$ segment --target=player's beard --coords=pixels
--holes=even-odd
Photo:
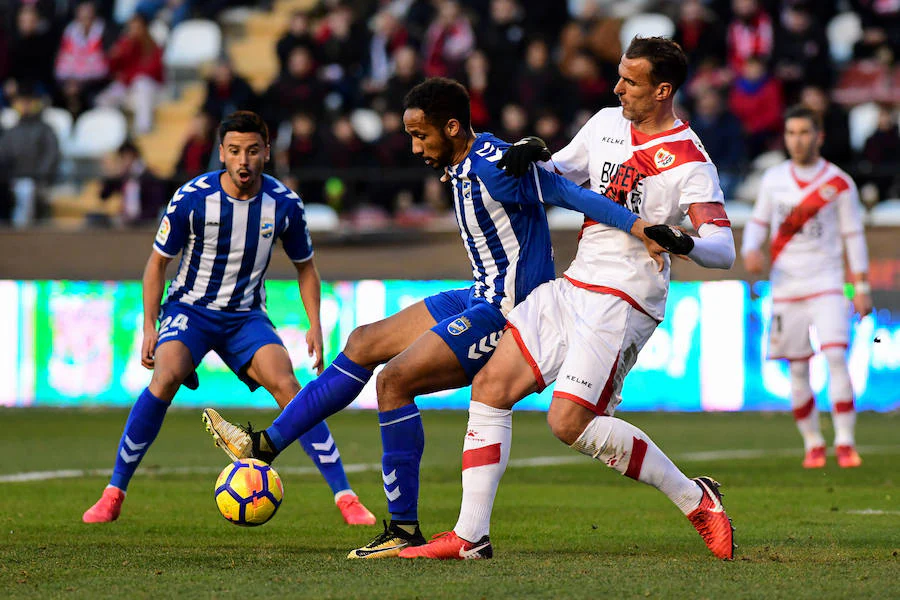
[[[453,147],[451,138],[447,135],[445,131],[441,130],[441,136],[442,142],[440,152],[428,165],[437,171],[442,171],[449,166],[453,156]]]
[[[236,188],[243,193],[247,193],[253,190],[257,183],[259,178],[259,173],[254,168],[238,168],[232,171],[229,171],[229,176]],[[247,174],[246,180],[241,178],[242,172]]]

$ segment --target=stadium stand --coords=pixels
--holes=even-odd
[[[82,106],[63,93],[63,83],[39,74],[53,70],[28,49],[59,38],[75,15],[79,0],[60,0],[51,4],[3,5],[0,36],[8,41],[7,61],[0,60],[0,126],[7,130],[18,119],[12,104],[23,72],[32,73],[45,99],[44,118],[57,133],[64,156],[50,205],[61,226],[76,223],[80,205],[84,216],[94,214],[102,157],[127,138],[135,142],[150,170],[162,177],[177,177],[176,166],[195,116],[201,111],[249,108],[263,113],[274,135],[272,171],[300,188],[308,203],[328,203],[342,224],[424,223],[442,216],[448,197],[427,170],[409,159],[402,133],[393,124],[405,91],[426,73],[444,73],[468,84],[481,128],[512,136],[502,117],[524,112],[525,130],[531,132],[551,114],[562,126],[553,132],[555,148],[564,143],[591,112],[616,100],[612,94],[620,46],[636,35],[674,35],[690,54],[691,78],[679,96],[679,111],[690,121],[697,100],[712,88],[725,99],[740,83],[733,68],[747,57],[763,57],[765,79],[780,89],[786,105],[800,100],[800,83],[820,86],[832,103],[825,122],[849,132],[849,149],[828,157],[875,191],[868,204],[899,192],[891,182],[893,164],[873,162],[865,146],[872,136],[890,136],[877,125],[881,109],[896,110],[899,99],[900,9],[889,3],[842,1],[763,0],[741,3],[741,13],[727,0],[632,0],[628,2],[570,0],[552,9],[538,0],[421,0],[372,3],[278,0],[262,3],[193,1],[187,13],[165,8],[147,14],[150,37],[161,47],[166,76],[150,132],[137,134],[130,106],[95,114],[94,93],[84,93]],[[736,168],[728,202],[752,201],[756,176],[769,152],[780,150],[779,131],[747,136],[749,123],[741,123],[746,136],[733,142],[745,148],[743,163]],[[136,12],[158,3],[116,0],[96,3],[99,16],[105,21],[104,48],[106,53]],[[300,82],[281,70],[291,48],[305,47],[313,63],[311,79]],[[215,64],[227,58],[237,79],[249,83],[250,95],[237,96],[211,79]],[[297,137],[294,114],[275,108],[284,90],[296,94],[287,104],[313,120],[312,138]],[[535,40],[546,45],[548,61],[525,62]],[[803,61],[806,50],[831,61]],[[341,164],[346,156],[355,156],[353,164]],[[208,99],[209,89],[222,95]],[[342,123],[351,123],[350,138]]]

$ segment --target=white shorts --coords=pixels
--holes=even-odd
[[[587,408],[598,415],[612,415],[621,398],[620,394],[625,375],[635,363],[638,353],[657,327],[657,321],[617,296],[578,288],[563,277],[541,285],[508,314],[509,326],[522,353],[531,366],[540,390],[556,380],[554,396],[568,399]]]
[[[768,353],[770,359],[804,360],[813,356],[814,351],[810,338],[810,326],[814,327],[822,350],[828,347],[841,346],[846,347],[849,339],[849,320],[850,314],[848,301],[841,292],[836,291],[803,299],[772,300],[772,315],[769,326],[769,344]]]

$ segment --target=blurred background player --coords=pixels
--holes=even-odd
[[[226,169],[201,175],[179,188],[163,215],[143,278],[144,324],[141,365],[153,370],[152,379],[131,410],[119,445],[112,477],[100,500],[84,513],[83,522],[111,522],[118,518],[130,479],[161,428],[168,407],[182,384],[195,389],[198,384],[195,369],[208,351],[214,351],[251,390],[263,386],[283,408],[300,389],[287,351],[265,311],[264,279],[275,241],[280,239],[287,255],[295,265],[301,297],[310,325],[306,340],[315,367],[321,374],[323,342],[320,320],[320,284],[301,198],[277,180],[262,173],[270,152],[267,126],[257,114],[241,110],[228,116],[219,126],[219,156]],[[375,519],[350,488],[333,439],[325,422],[319,422],[299,440],[335,493],[335,500],[347,524],[375,524]],[[167,264],[181,251],[182,259],[164,305],[160,307]]]
[[[232,425],[211,409],[204,410],[204,421],[219,445],[233,459],[251,456],[269,462],[311,425],[349,405],[362,390],[377,365],[387,363],[376,382],[383,451],[382,473],[391,521],[370,543],[349,553],[348,558],[379,558],[395,556],[405,547],[424,544],[418,521],[419,466],[424,448],[424,432],[415,396],[468,385],[490,356],[506,322],[506,314],[533,289],[555,275],[544,203],[580,210],[594,219],[642,238],[645,223],[629,210],[547,171],[535,172],[534,177],[514,179],[494,167],[508,144],[488,133],[475,134],[470,124],[470,99],[463,85],[450,79],[432,78],[414,87],[405,98],[404,126],[412,141],[412,152],[445,176],[452,186],[459,229],[471,261],[474,281],[472,288],[447,291],[431,296],[381,321],[354,329],[343,351],[325,372],[301,391],[267,430],[258,432]],[[659,250],[649,239],[646,243],[660,263]]]
[[[829,368],[829,395],[831,402],[837,460],[841,467],[858,467],[862,462],[856,450],[854,433],[856,417],[853,393],[846,358],[849,336],[849,308],[843,292],[844,280],[843,247],[854,287],[853,306],[862,317],[869,314],[872,308],[868,278],[868,257],[857,189],[852,179],[841,169],[821,157],[820,152],[825,136],[819,115],[806,107],[794,107],[785,113],[784,140],[790,159],[768,169],[764,174],[751,220],[745,227],[741,252],[748,272],[756,274],[764,272],[765,258],[761,248],[768,235],[771,239],[769,252],[772,301],[772,314],[769,326],[769,358],[790,360],[791,399],[794,417],[804,441],[806,454],[802,465],[807,468],[822,468],[826,463],[825,445],[810,383],[809,359],[815,354],[810,339],[810,326],[814,327]]]
[[[722,506],[717,482],[708,477],[687,478],[641,429],[612,416],[620,400],[624,378],[636,361],[639,352],[664,317],[669,281],[669,259],[658,267],[635,239],[587,218],[581,230],[576,257],[562,278],[541,285],[508,315],[509,325],[491,359],[474,380],[462,461],[463,502],[455,529],[421,547],[403,549],[400,558],[464,559],[491,558],[493,553],[489,536],[490,516],[498,485],[509,459],[513,404],[556,381],[548,415],[549,427],[559,439],[577,451],[598,460],[626,476],[658,488],[684,513],[718,559],[733,558],[732,526]],[[602,108],[547,165],[577,184],[589,181],[592,189],[620,203],[648,221],[661,224],[646,228],[645,234],[675,253],[684,255],[706,268],[730,269],[736,252],[715,167],[692,130],[675,116],[673,100],[687,73],[687,60],[679,45],[665,38],[636,38],[631,41],[618,66],[619,79],[614,89],[622,108]],[[499,165],[512,174],[528,180],[542,170],[531,165],[546,149],[532,139],[512,145]],[[689,236],[669,226],[680,223],[686,213],[700,237]]]

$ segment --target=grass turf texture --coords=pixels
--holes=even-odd
[[[297,469],[312,465],[297,444],[276,461],[285,483],[285,502],[272,522],[250,530],[225,523],[214,506],[212,491],[217,472],[228,462],[202,428],[199,410],[173,410],[130,487],[121,518],[113,524],[85,525],[80,514],[97,499],[108,477],[99,475],[4,485],[0,513],[0,586],[4,597],[168,597],[455,598],[528,598],[647,597],[684,598],[900,598],[900,495],[897,488],[900,414],[860,414],[858,429],[864,463],[860,469],[840,470],[830,455],[827,469],[803,471],[800,439],[788,414],[621,414],[650,434],[690,477],[706,473],[722,481],[726,508],[737,527],[737,560],[727,564],[714,559],[685,518],[656,490],[625,478],[586,457],[582,460],[552,437],[540,413],[516,413],[512,458],[575,457],[571,464],[509,468],[499,491],[491,534],[495,550],[494,560],[452,563],[402,560],[347,561],[346,551],[371,539],[377,527],[350,528],[344,525],[319,474],[298,474]],[[0,409],[2,424],[0,476],[18,472],[66,469],[110,469],[126,412],[113,410]],[[460,499],[459,466],[465,413],[424,412],[427,444],[423,465],[420,516],[426,536],[454,526]],[[380,441],[374,413],[345,413],[328,419],[346,464],[373,465],[349,476],[357,492],[378,517],[386,516],[379,471]],[[763,457],[724,459],[696,453],[759,449]],[[248,416],[260,426],[275,414],[227,410],[226,417]],[[172,473],[175,468],[197,469],[193,474]],[[856,514],[869,509],[886,514]]]

